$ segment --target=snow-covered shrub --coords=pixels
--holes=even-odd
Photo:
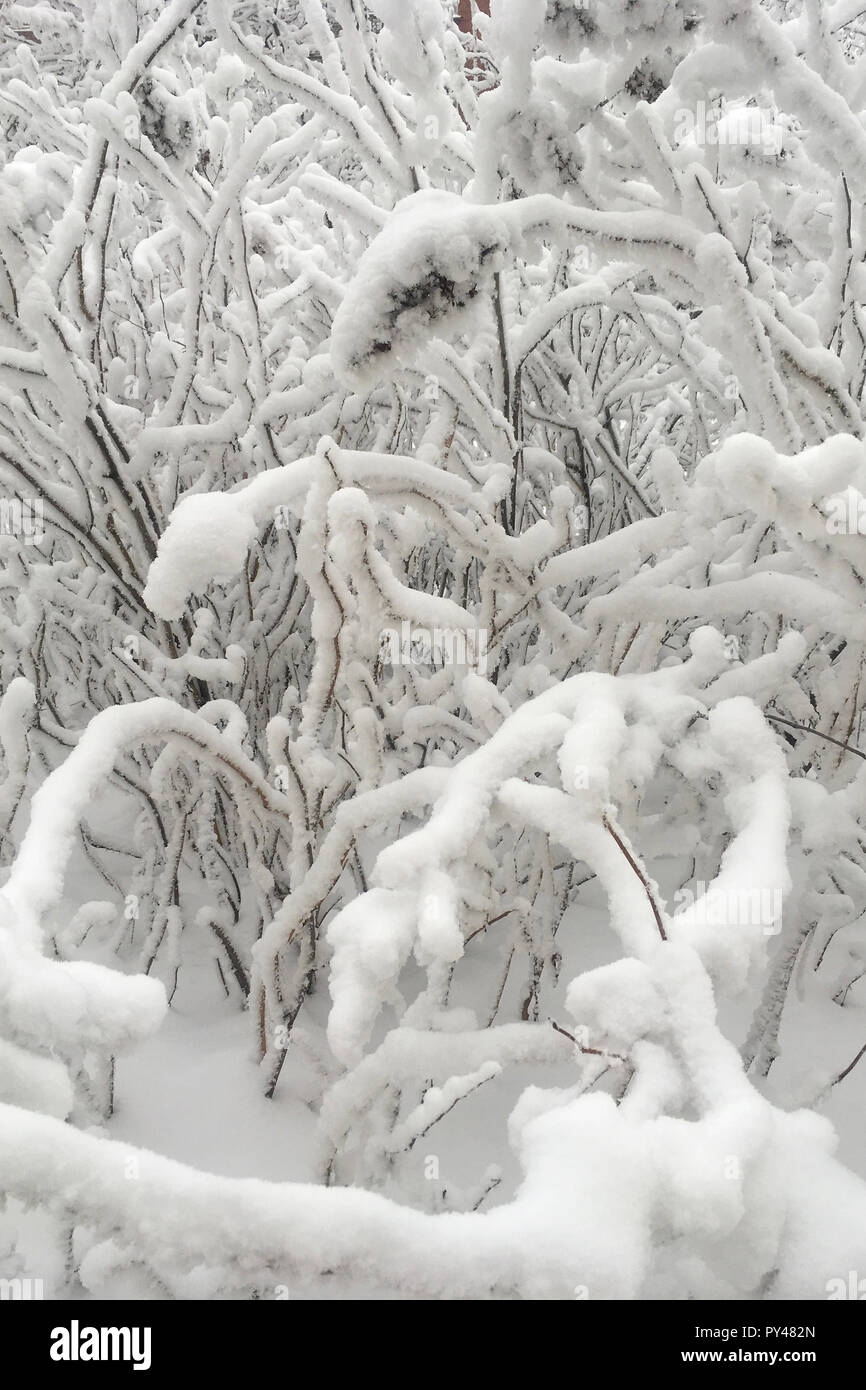
[[[7,148],[0,174],[0,477],[9,502],[39,505],[40,527],[0,526],[2,917],[0,1186],[21,1203],[51,1205],[72,1234],[70,1271],[89,1289],[260,1296],[280,1280],[357,1279],[434,1296],[814,1297],[865,1256],[866,1188],[834,1161],[831,1124],[808,1109],[848,1082],[853,1050],[820,1067],[792,1037],[793,1075],[776,1082],[792,982],[821,1017],[860,1011],[866,883],[858,731],[863,648],[866,342],[862,303],[863,80],[855,21],[827,22],[815,4],[782,21],[755,0],[496,0],[463,31],[440,0],[304,0],[283,8],[216,0],[89,0],[72,26],[63,5],[7,6],[1,15],[0,100]],[[320,1187],[231,1183],[136,1151],[140,1181],[123,1180],[131,1147],[66,1127],[111,1113],[114,1053],[156,1027],[169,1000],[205,961],[213,988],[247,1010],[267,1096],[316,1074]],[[417,1144],[453,1110],[467,1117],[493,1093],[513,1100],[506,1139],[460,1183],[428,1181]],[[478,661],[394,659],[383,633],[455,633]]]

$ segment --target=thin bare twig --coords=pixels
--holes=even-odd
[[[846,751],[866,760],[866,753],[847,743],[821,731],[766,711],[765,717],[768,719],[804,733],[823,739]]]
[[[607,814],[602,817],[604,827],[612,837],[634,872],[641,882],[651,907],[658,931],[662,940],[666,942],[667,938],[660,911],[648,879],[640,866],[631,854],[621,838],[608,819]]]
[[[626,1064],[630,1060],[622,1054],[606,1051],[583,1045],[575,1036],[563,1028],[551,1018],[550,1023],[553,1028],[574,1043],[582,1054],[592,1055],[608,1059],[613,1059]]]
[[[851,1072],[866,1052],[866,1042],[864,1044],[849,1064],[843,1071],[842,1070],[831,1084],[831,1086],[835,1086],[845,1079]]]

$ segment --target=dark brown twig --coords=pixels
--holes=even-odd
[[[764,716],[770,720],[807,734],[823,739],[846,751],[866,760],[866,753],[847,743],[821,731],[795,722],[767,711]]]
[[[631,854],[621,838],[610,822],[605,814],[602,819],[604,827],[612,837],[634,872],[641,882],[651,907],[661,940],[666,941],[667,937],[659,908],[652,891],[649,881],[640,866]]]
[[[831,1086],[835,1086],[845,1079],[854,1068],[866,1052],[866,1043],[864,1043],[849,1065],[837,1076],[831,1084]]]
[[[615,1059],[620,1062],[627,1063],[629,1059],[621,1054],[606,1051],[583,1045],[575,1036],[550,1019],[551,1026],[558,1032],[569,1039],[579,1050],[583,1054],[593,1055],[607,1059]]]
[[[512,913],[515,909],[508,909],[494,917],[487,920],[483,924],[468,935],[465,939],[464,945],[468,944],[474,937],[483,932],[490,926]]]

